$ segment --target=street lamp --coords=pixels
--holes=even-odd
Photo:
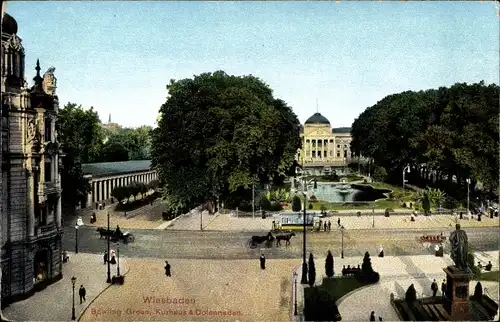
[[[117,253],[117,276],[120,276],[120,263],[119,258],[120,260],[119,253],[120,255],[119,250],[119,242],[116,243]]]
[[[467,216],[469,216],[469,209],[470,187],[469,188],[471,181],[471,179],[469,178],[466,179],[467,187]]]
[[[106,283],[111,283],[110,263],[109,257],[110,251],[110,219],[109,210],[107,213],[107,228],[108,232],[107,237],[107,257],[108,255],[107,262],[107,278]]]
[[[410,165],[406,165],[408,166],[404,167],[402,174],[403,178],[403,199],[404,197],[404,193],[406,180],[405,179],[405,174],[406,172],[410,173]]]
[[[84,224],[81,218],[82,217],[79,217],[75,226],[75,232],[76,236],[75,241],[75,253],[78,254],[78,232],[79,226],[83,226]]]
[[[372,227],[373,229],[375,225],[374,221],[375,211],[374,212],[375,208],[375,203],[372,203]]]
[[[294,287],[295,291],[294,296],[294,314],[295,316],[298,315],[297,300],[297,276],[298,276],[297,272],[294,271],[293,275],[294,277]]]
[[[302,271],[301,284],[307,284],[307,271],[306,252],[306,219],[307,213],[306,215],[307,197],[307,187],[309,183],[314,182],[313,189],[317,189],[317,182],[314,178],[308,181],[307,180],[306,176],[302,176],[303,180],[303,189],[302,193],[304,197],[303,216],[303,258]],[[300,176],[299,179],[301,178]]]
[[[75,307],[75,291],[76,277],[73,276],[71,279],[72,285],[73,296],[72,297],[72,319],[73,321],[76,320]]]
[[[341,257],[343,260],[344,256],[344,242],[343,244],[344,236],[344,228],[343,224],[340,228],[341,232]]]

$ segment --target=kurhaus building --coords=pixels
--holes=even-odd
[[[61,255],[61,188],[60,169],[61,155],[57,139],[56,126],[59,104],[55,91],[56,87],[55,68],[51,67],[41,77],[39,61],[36,62],[36,75],[30,88],[25,80],[25,56],[21,38],[17,36],[18,28],[16,20],[5,12],[2,5],[1,56],[1,147],[1,177],[0,208],[1,279],[2,305],[28,296],[62,277]]]
[[[302,167],[307,169],[316,168],[321,169],[327,167],[340,167],[345,166],[350,163],[354,156],[350,149],[351,136],[350,133],[350,128],[332,128],[328,119],[317,112],[307,119],[301,129],[302,148],[298,150],[297,157],[298,162]]]

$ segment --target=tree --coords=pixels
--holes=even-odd
[[[374,169],[373,176],[374,180],[379,182],[383,182],[385,181],[387,177],[387,173],[385,168],[379,166]]]
[[[416,290],[413,283],[408,288],[405,294],[405,301],[409,303],[411,303],[417,300],[417,297]]]
[[[62,159],[63,168],[61,175],[62,195],[62,199],[64,203],[71,206],[75,206],[81,202],[89,193],[91,188],[89,182],[83,176],[82,163],[94,162],[98,159],[102,146],[103,134],[98,114],[92,108],[85,110],[80,106],[73,103],[67,103],[64,108],[59,111],[58,118],[56,125],[57,133],[57,140],[61,143],[62,151],[66,154]]]
[[[314,285],[316,277],[316,273],[314,259],[312,254],[311,252],[309,257],[308,264],[308,282],[311,287]]]
[[[372,268],[370,256],[368,252],[365,252],[361,269],[362,274],[366,275],[370,275],[373,271],[373,268]]]
[[[333,256],[331,253],[331,251],[328,251],[328,252],[325,263],[325,272],[327,276],[328,277],[330,278],[334,276],[334,261]]]
[[[302,206],[300,197],[296,195],[295,195],[292,200],[292,211],[297,212],[301,211]]]
[[[304,297],[304,315],[306,321],[341,321],[342,319],[336,304],[336,300],[330,292],[322,287],[312,287],[306,290],[309,295]]]
[[[124,186],[118,186],[120,187],[116,187],[112,190],[111,195],[113,198],[117,199],[118,202],[121,203],[129,197],[130,195],[128,187]]]
[[[483,288],[481,283],[478,281],[475,287],[473,297],[478,300],[482,299],[483,292]]]
[[[161,107],[158,125],[152,132],[152,148],[151,153],[153,165],[157,172],[171,211],[174,212],[183,207],[191,208],[207,201],[226,200],[231,193],[254,184],[269,182],[278,175],[292,171],[295,154],[300,145],[300,124],[296,116],[285,102],[275,99],[270,88],[255,76],[231,76],[221,71],[196,75],[193,79],[172,80],[168,86],[169,96],[167,100]]]

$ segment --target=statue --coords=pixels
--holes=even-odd
[[[57,86],[57,80],[55,76],[54,75],[55,67],[51,67],[44,73],[43,78],[43,88],[46,93],[50,95],[55,95],[55,93]]]
[[[469,272],[468,261],[468,238],[466,232],[460,228],[460,224],[456,223],[456,230],[450,234],[451,252],[451,257],[455,264],[454,266],[459,270]]]

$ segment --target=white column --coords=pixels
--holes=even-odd
[[[94,202],[97,202],[99,198],[98,197],[98,183],[97,181],[93,181],[91,182],[93,190]],[[94,205],[91,206],[94,207]]]
[[[34,187],[34,176],[32,172],[28,170],[28,194],[27,198],[28,214],[28,226],[29,228],[28,233],[31,237],[35,235],[35,209],[34,192],[35,194]]]
[[[104,188],[103,200],[107,200],[108,198],[108,180],[104,180],[103,182]]]
[[[104,184],[103,184],[104,182],[103,181],[99,181],[100,186],[99,189],[99,201],[103,200],[104,194],[103,195],[104,189]]]

